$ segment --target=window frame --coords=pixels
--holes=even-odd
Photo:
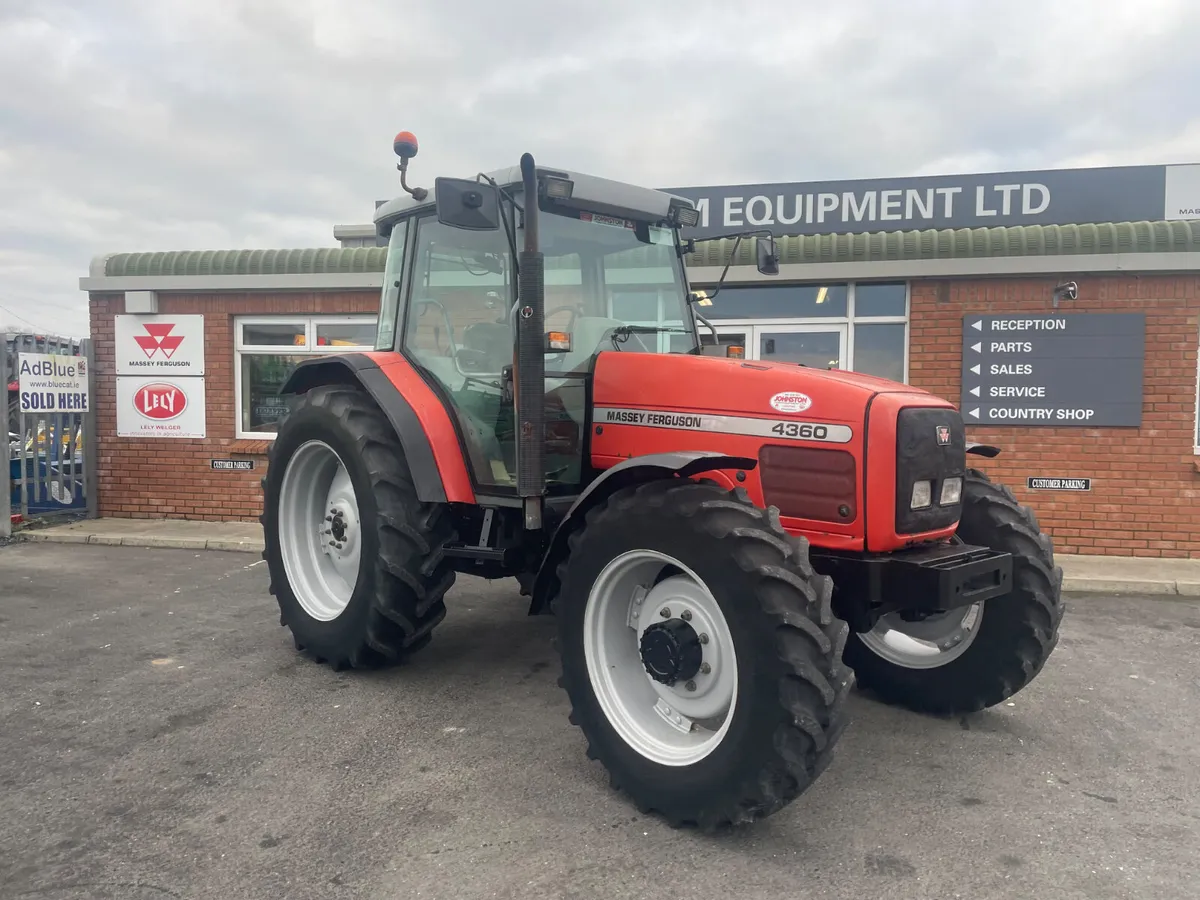
[[[247,440],[275,440],[276,432],[244,430],[242,426],[243,379],[241,359],[245,356],[296,356],[319,357],[349,352],[373,352],[376,347],[363,345],[317,347],[316,342],[317,326],[377,324],[378,317],[370,314],[332,314],[298,315],[283,313],[280,314],[233,316],[234,344],[233,372],[234,376],[234,439]],[[243,340],[243,325],[304,325],[305,346],[277,344],[250,344]]]
[[[795,317],[724,318],[711,320],[717,328],[748,328],[754,326],[798,326],[843,325],[847,327],[845,366],[845,371],[854,371],[855,343],[855,325],[890,324],[903,324],[903,367],[904,383],[908,385],[910,376],[911,302],[911,281],[898,279],[880,279],[880,280],[836,282],[847,286],[847,316]],[[903,315],[856,317],[856,291],[858,284],[897,284],[904,283],[905,310]],[[771,287],[811,286],[816,282],[789,282]],[[1198,413],[1200,418],[1200,368],[1198,368],[1198,389],[1197,393]],[[735,285],[740,288],[744,287],[751,288],[758,286],[758,282]],[[715,284],[702,285],[697,283],[694,288],[714,289]],[[702,338],[707,332],[706,326],[700,325]]]
[[[1195,400],[1196,404],[1195,409],[1195,416],[1193,432],[1193,437],[1194,445],[1193,452],[1195,456],[1200,457],[1200,352],[1197,355],[1197,370]],[[1200,334],[1196,335],[1197,342],[1196,346],[1200,347]]]

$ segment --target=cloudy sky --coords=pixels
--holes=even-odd
[[[93,255],[119,251],[330,246],[333,225],[370,221],[374,201],[397,191],[391,136],[406,127],[422,140],[413,181],[430,184],[435,174],[467,175],[509,164],[529,149],[542,161],[656,186],[973,172],[1083,165],[1200,162],[1200,3],[1195,0],[1008,0],[999,4],[958,0],[759,0],[751,4],[694,0],[506,0],[0,0],[0,325],[86,334],[86,299],[77,286]]]

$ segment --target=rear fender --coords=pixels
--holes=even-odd
[[[676,478],[687,479],[705,472],[728,469],[751,470],[757,466],[757,459],[730,456],[713,451],[679,451],[629,458],[609,468],[587,486],[574,502],[558,525],[540,564],[533,583],[529,616],[548,613],[557,566],[568,551],[567,539],[572,529],[578,525],[589,510],[618,490],[632,485],[658,480]]]
[[[386,354],[389,365],[388,370],[382,369],[373,354],[349,353],[306,360],[298,364],[281,389],[280,394],[302,394],[318,386],[332,384],[359,385],[368,392],[389,420],[399,440],[421,502],[475,502],[452,425],[439,402],[440,417],[433,414],[428,403],[424,404],[425,417],[420,415],[392,378],[391,363],[394,357],[410,369],[397,354]],[[445,433],[438,445],[445,455],[451,445],[458,454],[456,458],[439,461],[432,438],[439,430]],[[447,466],[451,468],[449,481],[443,469]],[[418,385],[428,390],[422,381]]]

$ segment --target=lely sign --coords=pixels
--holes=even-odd
[[[134,406],[137,412],[149,419],[164,421],[176,418],[183,414],[188,405],[187,396],[183,389],[175,385],[163,383],[143,385],[134,393]]]
[[[206,437],[204,378],[165,379],[124,377],[117,379],[117,431],[119,437],[152,438],[202,438]]]

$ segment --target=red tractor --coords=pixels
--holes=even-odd
[[[457,574],[517,579],[533,613],[556,616],[563,686],[589,750],[642,810],[706,829],[756,820],[782,808],[810,785],[827,764],[845,722],[846,697],[854,679],[884,700],[933,714],[965,714],[1002,702],[1031,682],[1054,648],[1062,615],[1061,572],[1032,512],[966,462],[999,450],[969,443],[954,405],[908,385],[852,373],[715,356],[686,276],[680,230],[699,220],[692,202],[663,192],[537,165],[527,153],[517,167],[470,179],[438,178],[432,195],[404,180],[417,141],[404,132],[395,141],[404,194],[377,209],[376,223],[388,246],[375,352],[328,356],[299,364],[283,391],[296,396],[271,448],[262,519],[272,591],[299,650],[338,669],[387,665],[428,645]],[[771,235],[753,234],[760,273],[779,273]]]

